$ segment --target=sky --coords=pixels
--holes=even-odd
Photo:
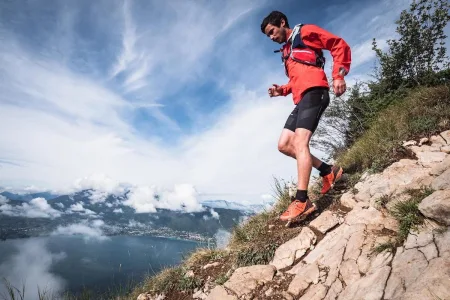
[[[278,152],[277,142],[286,119],[294,107],[291,96],[270,98],[266,90],[272,83],[285,84],[287,80],[278,54],[272,52],[279,47],[259,31],[262,19],[273,10],[283,10],[292,26],[298,23],[313,23],[345,39],[352,48],[352,64],[347,84],[369,79],[375,63],[374,51],[370,48],[374,37],[384,48],[386,40],[395,36],[395,21],[402,10],[409,6],[410,0],[351,1],[237,0],[222,1],[190,0],[149,1],[113,0],[86,1],[52,0],[21,0],[0,2],[0,184],[3,188],[36,190],[45,189],[59,190],[92,187],[113,190],[124,184],[135,186],[138,191],[157,188],[169,191],[192,190],[206,197],[260,202],[273,192],[273,178],[296,180],[296,161]],[[327,51],[326,74],[331,77],[332,59]],[[313,154],[324,158],[324,153],[312,149]],[[38,207],[42,203],[29,204]]]

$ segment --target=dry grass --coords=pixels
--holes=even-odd
[[[424,217],[420,212],[418,206],[421,201],[433,193],[433,190],[427,187],[422,187],[418,189],[409,189],[404,192],[410,196],[412,196],[407,200],[396,202],[389,212],[399,223],[399,230],[395,238],[385,243],[376,246],[373,250],[374,253],[379,253],[385,250],[395,252],[395,249],[403,244],[412,230],[416,230],[424,221]],[[389,200],[386,200],[386,203],[391,200],[389,195]]]
[[[404,100],[389,107],[379,115],[377,119],[372,123],[369,130],[349,149],[341,154],[337,159],[338,163],[342,165],[346,170],[359,171],[366,169],[371,169],[374,171],[380,171],[400,157],[410,155],[401,147],[402,141],[423,136],[437,133],[450,128],[450,92],[448,86],[442,86],[427,88],[418,88],[411,92]]]

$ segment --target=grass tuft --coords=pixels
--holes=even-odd
[[[386,208],[386,205],[391,201],[392,197],[391,195],[384,195],[375,200],[375,203],[381,207],[382,208]]]
[[[410,231],[417,229],[418,226],[422,224],[424,219],[423,215],[419,211],[418,205],[423,199],[432,194],[433,190],[427,187],[423,187],[419,189],[410,189],[405,192],[412,197],[408,200],[404,201],[400,201],[394,204],[394,205],[390,212],[393,217],[399,222],[399,228],[398,239],[401,244],[407,237]]]
[[[218,260],[225,257],[230,254],[227,251],[219,249],[200,248],[195,251],[185,260],[185,264],[187,267],[191,267],[199,265],[203,265],[211,261]]]
[[[236,257],[236,263],[238,267],[267,264],[273,259],[275,252],[279,245],[277,244],[270,244],[266,245],[249,247],[238,250]]]
[[[394,253],[398,245],[396,240],[392,241],[389,241],[378,245],[373,248],[372,253],[374,253],[378,254],[386,250],[389,252]]]

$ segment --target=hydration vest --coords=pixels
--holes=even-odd
[[[285,73],[289,78],[287,67],[287,62],[289,58],[296,62],[318,67],[323,69],[325,65],[325,58],[321,49],[317,50],[307,46],[302,40],[300,30],[304,24],[299,24],[294,27],[290,37],[288,39],[284,46],[280,50],[276,50],[273,52],[281,52],[281,58],[285,66]]]

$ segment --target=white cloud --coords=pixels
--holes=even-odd
[[[218,220],[219,218],[219,214],[215,211],[213,211],[215,210],[211,208],[210,211],[212,217]]]
[[[117,208],[119,209],[114,209],[113,212],[116,213],[123,213],[123,212],[122,208]]]
[[[42,292],[47,292],[50,294],[57,294],[65,289],[65,281],[57,275],[51,272],[52,265],[66,257],[66,253],[53,253],[46,247],[47,240],[39,238],[31,238],[24,241],[13,242],[18,252],[4,259],[6,260],[0,265],[0,278],[4,277],[14,286],[20,289],[25,285],[25,292],[24,299],[37,299],[38,291],[38,286]],[[0,295],[7,295],[6,287],[2,283],[0,286]]]
[[[79,179],[75,181],[69,192],[80,191],[85,190],[89,190],[89,198],[92,204],[104,202],[109,195],[122,196],[126,190],[127,186],[114,180],[110,178],[104,174],[91,174],[90,176]]]
[[[102,228],[106,225],[104,223],[102,220],[98,220],[88,221],[84,220],[84,221],[66,226],[58,226],[56,230],[52,232],[52,235],[82,235],[85,241],[94,240],[103,241],[109,239],[109,237],[105,236]]]
[[[44,198],[34,198],[28,203],[23,203],[19,205],[14,206],[9,204],[2,204],[0,201],[0,213],[7,215],[14,216],[19,216],[33,218],[49,218],[53,219],[61,216],[62,214],[61,212],[52,208]]]
[[[155,187],[145,186],[137,186],[131,189],[127,200],[123,201],[123,204],[134,208],[136,213],[152,213],[156,212],[156,209],[182,210],[188,212],[202,211],[203,209],[197,198],[197,193],[194,187],[188,184],[180,184],[174,186],[173,190],[159,190]]]
[[[55,204],[62,209],[64,208],[64,204],[63,204],[59,202]]]
[[[82,202],[77,202],[76,204],[72,204],[68,210],[67,212],[70,213],[75,213],[73,212],[79,213],[84,215],[88,215],[92,216],[97,214],[93,211],[84,207]]]

